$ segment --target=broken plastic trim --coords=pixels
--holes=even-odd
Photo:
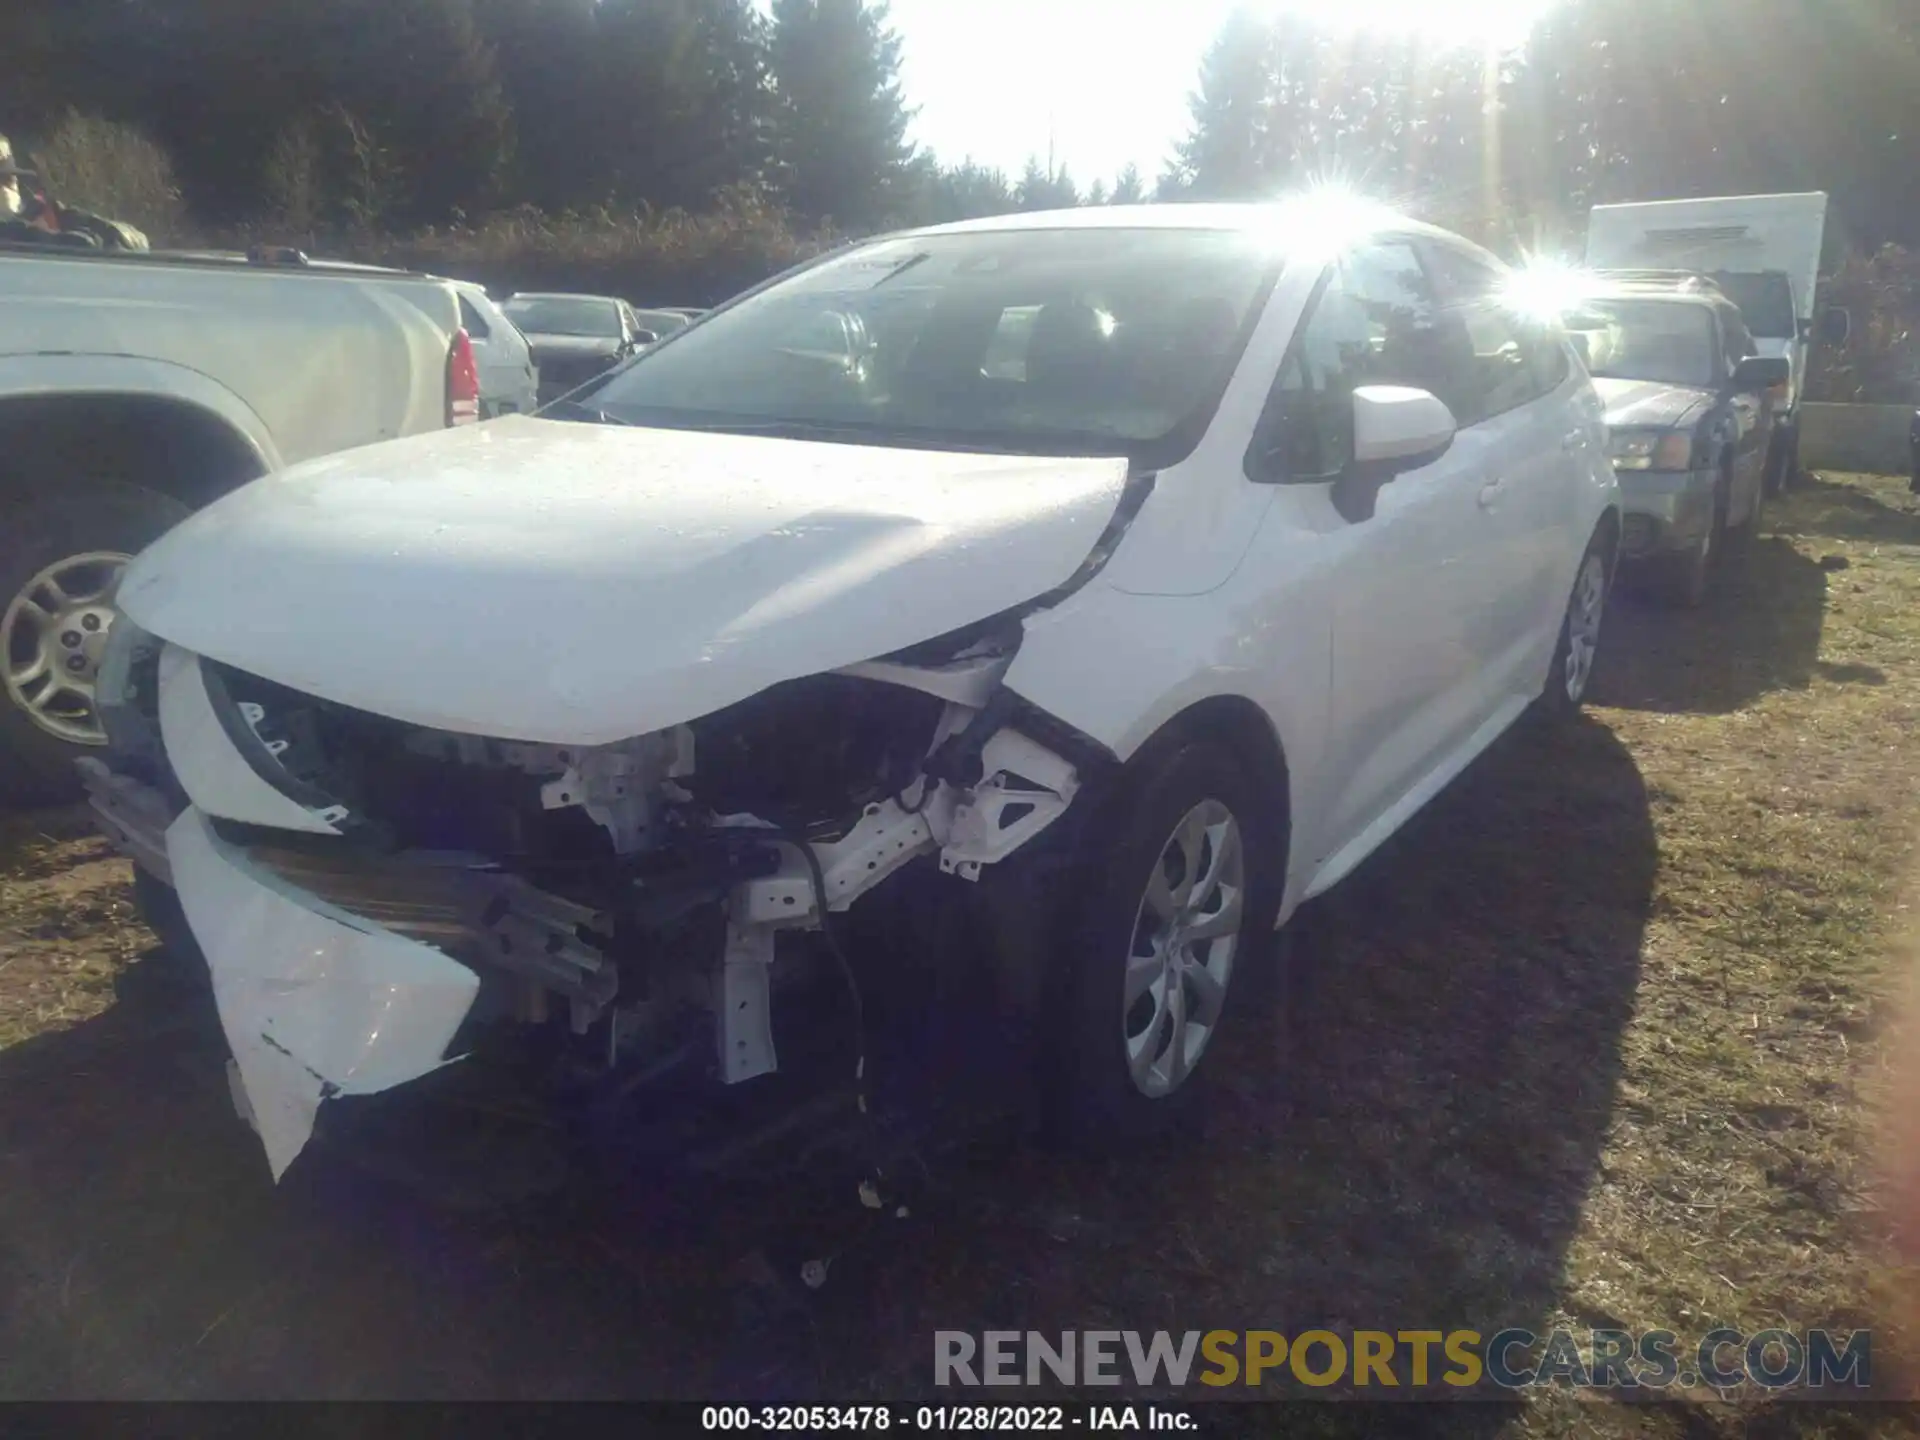
[[[1157,484],[1157,472],[1150,471],[1128,475],[1112,518],[1082,565],[1062,584],[1017,608],[1016,613],[1022,616],[1057,605],[1085,586],[1104,569]]]
[[[198,668],[215,717],[239,756],[261,780],[298,805],[324,815],[337,832],[346,836],[366,823],[332,795],[291,773],[260,737],[239,703],[235,700],[219,665],[202,657]]]

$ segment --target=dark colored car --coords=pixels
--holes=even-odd
[[[1691,290],[1629,285],[1592,295],[1567,321],[1608,411],[1614,465],[1623,490],[1623,559],[1680,604],[1700,605],[1707,596],[1713,560],[1727,537],[1757,529],[1765,497],[1766,463],[1775,420],[1768,394],[1788,379],[1786,361],[1761,357],[1739,309],[1715,288]]]
[[[543,404],[580,386],[658,338],[657,332],[644,328],[629,303],[616,297],[550,293],[519,293],[500,308],[529,341],[540,377],[538,401]]]

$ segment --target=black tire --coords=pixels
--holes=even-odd
[[[0,499],[0,618],[35,576],[64,558],[95,552],[136,554],[191,512],[169,497],[142,488],[110,482],[61,484],[58,493],[29,500],[17,508],[9,496]],[[0,687],[0,803],[22,805],[58,803],[77,797],[80,787],[72,761],[92,748],[55,737],[42,728]]]
[[[1763,479],[1762,483],[1756,488],[1751,509],[1739,526],[1730,528],[1726,537],[1735,548],[1744,549],[1751,545],[1759,536],[1764,518],[1768,489]]]
[[[1603,531],[1595,533],[1583,554],[1568,596],[1545,688],[1534,706],[1535,714],[1548,723],[1562,723],[1579,715],[1585,706],[1593,672],[1593,654],[1589,654],[1576,686],[1570,664],[1573,655],[1575,630],[1585,597],[1583,587],[1589,583],[1591,570],[1597,565],[1599,591],[1597,616],[1594,621],[1593,644],[1595,651],[1603,637],[1606,608],[1612,598],[1615,574],[1613,546]]]
[[[1777,496],[1799,485],[1801,476],[1800,468],[1799,431],[1797,425],[1776,430],[1774,443],[1769,457],[1764,488],[1769,495]]]
[[[1061,1030],[1065,1038],[1052,1098],[1055,1121],[1066,1139],[1098,1149],[1182,1128],[1192,1119],[1205,1089],[1206,1061],[1234,1014],[1266,989],[1256,971],[1282,952],[1273,931],[1284,880],[1285,827],[1279,797],[1263,797],[1255,775],[1223,745],[1207,740],[1175,740],[1142,756],[1082,843],[1097,847],[1084,870],[1085,884],[1068,936]],[[1232,816],[1240,833],[1245,866],[1241,920],[1222,1007],[1191,1074],[1170,1093],[1152,1099],[1135,1084],[1128,1063],[1126,973],[1149,880],[1183,817],[1210,801]]]
[[[1697,609],[1704,607],[1710,597],[1714,572],[1726,541],[1731,477],[1723,470],[1716,492],[1709,528],[1687,552],[1664,559],[1658,578],[1658,592],[1665,603],[1676,608]]]

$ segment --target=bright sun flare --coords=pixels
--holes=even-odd
[[[1361,29],[1386,32],[1415,32],[1435,40],[1469,46],[1516,46],[1524,41],[1535,23],[1550,8],[1554,0],[1259,0],[1256,9],[1270,15],[1293,14],[1330,29]]]

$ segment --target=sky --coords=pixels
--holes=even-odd
[[[1188,103],[1205,50],[1235,7],[1237,0],[891,0],[891,22],[903,41],[903,85],[909,104],[920,107],[909,136],[948,164],[967,159],[1003,169],[1014,179],[1031,154],[1045,162],[1050,134],[1056,159],[1083,189],[1095,179],[1111,180],[1129,162],[1136,164],[1150,187],[1188,127]],[[1333,24],[1373,23],[1392,30],[1414,24],[1447,41],[1516,43],[1549,0],[1250,0],[1254,10],[1293,9]]]

